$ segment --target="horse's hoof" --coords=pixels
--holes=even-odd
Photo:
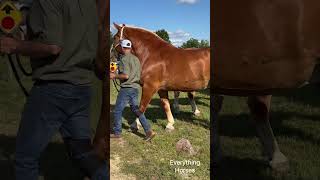
[[[167,125],[165,130],[166,132],[170,132],[174,131],[175,127],[174,129],[174,126],[170,125]]]
[[[288,162],[284,162],[274,163],[270,162],[270,165],[273,170],[280,173],[285,173],[289,171],[289,162],[287,161]]]
[[[200,116],[201,112],[198,110],[197,109],[194,113],[193,112],[194,116]]]
[[[278,172],[288,172],[289,168],[289,162],[287,158],[280,152],[278,153],[276,153],[273,158],[269,163],[270,167],[274,170]]]

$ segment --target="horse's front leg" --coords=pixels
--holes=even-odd
[[[279,150],[278,144],[274,136],[269,120],[270,107],[271,99],[271,95],[267,95],[269,96],[259,96],[249,97],[248,100],[248,105],[250,109],[254,119],[259,139],[263,147],[263,153],[267,158],[271,167],[276,170],[286,170],[288,167],[288,161],[284,154]]]
[[[142,88],[142,93],[141,98],[140,105],[139,109],[141,113],[145,113],[146,110],[151,100],[153,95],[158,91],[158,86],[153,84],[147,84],[145,83]]]
[[[173,127],[174,121],[174,120],[170,107],[168,92],[169,91],[159,90],[158,93],[160,97],[161,101],[161,104],[165,112],[167,117],[168,123],[166,126],[166,130],[169,131],[175,130],[174,129],[174,125]]]
[[[140,103],[139,109],[140,113],[145,113],[146,110],[151,100],[153,95],[157,92],[158,88],[159,87],[153,84],[149,84],[145,83],[144,84],[142,87],[142,93]],[[131,124],[130,123],[130,128],[135,129],[140,129],[141,125],[142,126],[139,120],[139,118],[135,118],[137,119]]]
[[[180,91],[174,91],[174,101],[173,106],[175,114],[179,114],[180,111],[179,106],[179,99]]]
[[[200,111],[197,106],[195,102],[195,98],[194,100],[195,95],[195,91],[191,92],[188,92],[188,96],[189,102],[191,105],[193,114],[196,116],[200,116]]]

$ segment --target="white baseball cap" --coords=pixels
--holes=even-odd
[[[130,48],[131,48],[132,44],[130,40],[125,39],[121,41],[121,47]]]

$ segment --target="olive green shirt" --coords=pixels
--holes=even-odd
[[[122,80],[120,86],[120,87],[125,88],[134,88],[139,89],[140,87],[140,83],[141,67],[139,59],[137,57],[130,53],[123,56],[120,61],[119,68],[119,73],[123,73],[128,75],[130,77],[126,80]]]
[[[31,59],[31,64],[33,71],[33,80],[62,80],[77,85],[84,85],[89,84],[92,82],[94,75],[94,61],[96,56],[98,40],[98,21],[96,4],[96,0],[34,0],[30,12],[28,24],[28,31],[31,41],[40,42],[46,44],[57,45],[63,49],[58,56],[53,56],[40,59]]]

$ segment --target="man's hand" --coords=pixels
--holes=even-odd
[[[19,40],[13,38],[7,37],[0,37],[0,53],[4,53],[9,54],[15,53],[19,44]]]
[[[116,75],[115,73],[110,73],[110,79],[115,79]]]

